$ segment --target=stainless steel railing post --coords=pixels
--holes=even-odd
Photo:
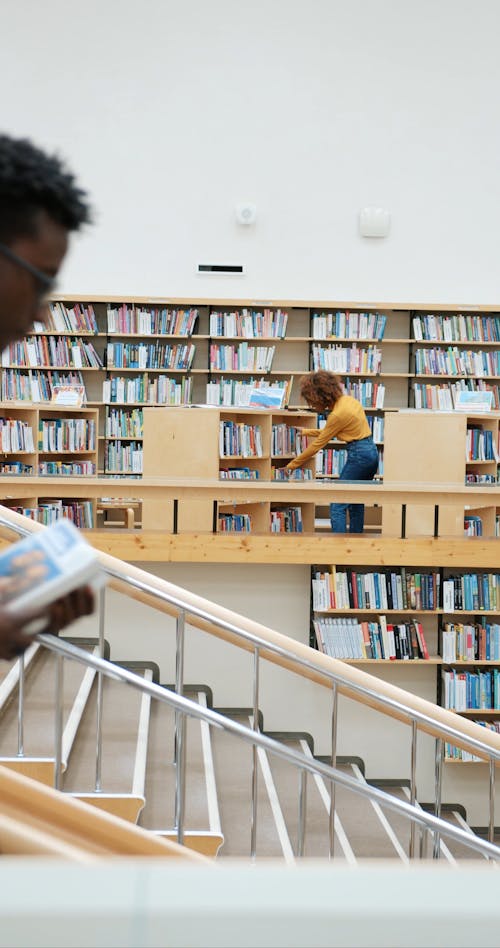
[[[175,776],[175,823],[179,843],[183,843],[184,833],[185,791],[185,769],[186,755],[185,751],[186,723],[185,715],[176,709],[175,717],[174,752]],[[176,694],[183,696],[184,682],[184,657],[185,635],[185,614],[182,610],[177,617],[176,624],[176,653],[175,686]]]
[[[331,766],[335,769],[337,756],[338,692],[337,683],[334,682],[332,688],[332,706],[331,729]],[[330,781],[330,788],[329,830],[329,859],[334,858],[335,834],[335,810],[336,786],[334,781]]]
[[[18,658],[19,666],[18,699],[18,711],[17,734],[17,743],[18,747],[17,752],[18,757],[24,757],[24,709],[25,687],[25,668],[24,653]]]
[[[494,842],[495,822],[495,763],[494,759],[490,757],[489,764],[489,819],[488,840],[492,843]]]
[[[177,750],[176,773],[175,822],[177,833],[177,841],[181,846],[184,842],[184,824],[185,800],[186,749],[185,745],[186,729],[186,717],[183,712],[179,712],[180,718],[177,728]]]
[[[102,767],[103,723],[103,696],[104,680],[102,672],[98,671],[97,676],[96,724],[96,756],[95,779],[95,791],[99,793],[102,789]],[[99,656],[104,660],[105,644],[105,587],[99,591],[98,600],[98,626],[99,648]]]
[[[410,801],[412,806],[415,806],[416,800],[416,766],[417,744],[417,728],[416,723],[413,719],[411,726],[411,757],[410,792]],[[416,824],[412,820],[410,827],[410,842],[409,853],[410,859],[415,858]]]
[[[435,804],[434,809],[435,815],[439,818],[441,814],[442,773],[443,769],[444,743],[441,738],[436,738],[435,761]],[[440,834],[438,830],[434,830],[433,859],[440,859]]]
[[[61,783],[62,761],[63,718],[63,685],[64,675],[63,660],[63,655],[57,654],[56,659],[56,678],[55,689],[56,693],[55,716],[55,750],[54,773],[54,783],[55,789],[59,790]]]
[[[298,825],[298,831],[297,854],[299,858],[304,857],[306,828],[307,780],[307,772],[301,768],[299,780],[299,802]]]
[[[257,821],[258,817],[257,806],[258,774],[258,751],[257,747],[254,743],[252,746],[252,773],[251,826],[251,843],[250,847],[252,859],[256,857],[257,835]],[[253,729],[258,732],[259,730],[259,649],[257,646],[254,651],[253,692]]]

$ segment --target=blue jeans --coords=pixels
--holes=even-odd
[[[371,436],[346,444],[347,454],[347,460],[339,476],[339,480],[359,481],[372,480],[377,471],[379,460],[377,448]],[[364,525],[364,504],[331,503],[330,508],[330,519],[333,533],[346,533],[347,515],[349,509],[349,533],[362,533]]]

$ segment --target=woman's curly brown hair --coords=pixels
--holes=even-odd
[[[302,397],[313,410],[319,412],[331,411],[337,401],[344,393],[343,385],[339,377],[332,373],[324,370],[320,370],[303,377],[300,382],[300,393]]]

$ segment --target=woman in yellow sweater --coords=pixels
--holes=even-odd
[[[320,370],[302,378],[300,388],[301,396],[313,411],[327,414],[326,425],[320,429],[301,429],[301,433],[306,436],[315,435],[313,442],[296,458],[287,464],[287,470],[291,471],[301,466],[334,438],[346,442],[347,460],[339,475],[339,480],[372,480],[377,471],[379,459],[364,410],[359,401],[353,397],[345,394],[341,380],[331,372]],[[364,525],[364,505],[331,503],[330,508],[331,531],[345,534],[347,526],[347,509],[349,509],[349,533],[362,533]]]

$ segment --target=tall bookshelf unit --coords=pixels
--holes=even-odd
[[[431,568],[385,567],[376,572],[370,567],[337,568],[330,565],[317,565],[312,567],[312,615],[311,644],[324,653],[375,672],[379,669],[404,665],[422,671],[436,669],[436,703],[500,732],[500,573]],[[445,750],[445,761],[455,763],[478,763],[474,756],[447,743]]]
[[[62,296],[51,302],[48,325],[37,324],[23,343],[12,344],[2,357],[2,405],[7,415],[16,405],[47,404],[54,383],[73,381],[85,384],[88,406],[99,412],[97,473],[141,477],[144,461],[143,410],[147,407],[174,407],[207,403],[224,410],[244,407],[251,385],[257,383],[285,387],[291,382],[289,409],[302,409],[299,391],[300,376],[320,367],[330,368],[343,378],[346,389],[360,399],[372,425],[380,456],[379,476],[387,477],[387,424],[397,408],[451,408],[458,388],[491,388],[496,409],[500,410],[499,381],[500,314],[492,307],[465,307],[378,303],[187,299],[103,296]],[[315,462],[317,477],[335,477],[343,444],[335,441],[318,454]],[[467,474],[491,472],[497,466],[477,460],[468,464]],[[497,510],[490,510],[486,517],[488,533],[497,531]],[[375,517],[375,529],[380,528],[380,518]]]

